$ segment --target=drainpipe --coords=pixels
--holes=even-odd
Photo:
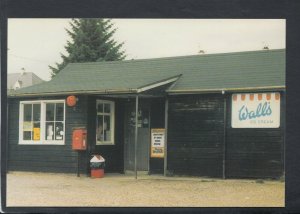
[[[134,163],[135,173],[135,179],[137,179],[137,147],[138,131],[138,95],[136,95],[136,107],[135,111],[136,109],[135,116],[135,159]]]
[[[223,176],[222,174],[223,179],[226,179],[226,134],[227,120],[227,116],[226,118],[227,112],[227,101],[226,103],[227,99],[225,93],[225,91],[222,91],[224,103],[224,107],[222,108],[224,108],[223,119],[224,124],[223,131]]]
[[[166,96],[165,105],[165,139],[164,148],[165,146],[164,151],[164,176],[168,175],[167,174],[167,141],[168,125],[168,102],[169,104],[168,99]]]

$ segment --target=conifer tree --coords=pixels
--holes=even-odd
[[[110,19],[90,18],[88,19],[74,19],[70,22],[71,30],[66,30],[71,37],[71,41],[67,41],[65,48],[68,54],[68,55],[61,54],[63,61],[60,63],[56,63],[56,67],[50,66],[51,72],[52,77],[61,71],[68,63],[79,62],[111,61],[119,60],[123,60],[125,57],[125,53],[121,50],[124,43],[119,43],[114,40],[113,36],[116,31]]]

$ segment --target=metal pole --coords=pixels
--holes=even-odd
[[[148,153],[148,175],[150,175],[150,159],[151,143],[151,111],[152,101],[149,102],[148,116],[149,120],[148,118],[148,128],[150,135],[150,140],[149,138],[150,143],[148,145],[148,150],[149,148]]]
[[[280,125],[282,128],[282,133],[281,131],[283,138],[282,151],[283,151],[282,155],[283,171],[283,177],[285,180],[286,163],[285,159],[286,155],[286,145],[285,141],[286,137],[286,120],[281,119],[282,118],[286,118],[286,111],[282,111],[282,110],[280,112],[280,121],[282,121]],[[281,92],[280,95],[281,98],[282,96],[282,100],[280,97],[280,109],[283,109],[285,109],[282,107],[283,103],[285,107],[286,103],[286,94],[285,92]],[[284,125],[281,125],[282,124]]]
[[[136,95],[136,105],[135,120],[135,163],[134,161],[135,167],[134,167],[135,169],[135,179],[137,179],[137,147],[138,131],[138,95]]]
[[[77,151],[77,177],[80,177],[79,168],[79,151]]]
[[[227,178],[226,177],[226,161],[225,163],[226,159],[226,124],[227,126],[226,122],[227,124],[226,117],[227,112],[226,107],[226,95],[224,98],[224,114],[223,119],[224,123],[223,138],[223,179]]]
[[[165,136],[164,151],[164,176],[168,175],[167,174],[167,141],[168,125],[168,99],[166,96],[165,105]]]

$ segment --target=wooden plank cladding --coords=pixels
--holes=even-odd
[[[175,174],[196,175],[214,177],[222,177],[223,145],[223,132],[224,128],[223,117],[223,98],[219,95],[196,95],[190,96],[170,97],[169,103],[168,138],[168,170]]]
[[[175,174],[194,175],[213,177],[240,178],[278,178],[284,174],[284,145],[285,115],[285,102],[283,93],[275,92],[276,100],[280,99],[280,128],[232,128],[231,123],[231,102],[237,100],[237,96],[232,96],[228,94],[223,95],[219,94],[184,96],[174,96],[169,98],[168,141],[168,171]],[[243,100],[248,99],[246,94],[242,94],[239,99]],[[271,98],[269,93],[265,95],[267,100]],[[258,93],[258,98],[264,95]],[[227,122],[224,128],[224,120]],[[226,107],[224,103],[226,99]]]

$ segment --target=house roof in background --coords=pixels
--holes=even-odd
[[[107,62],[75,63],[71,63],[50,81],[22,89],[17,90],[13,95],[18,96],[64,94],[90,94],[95,93],[102,94],[135,93],[142,88],[177,77],[174,84],[166,91],[170,93],[174,93],[198,91],[207,92],[211,91],[248,89],[281,88],[285,88],[285,49],[279,49],[275,50],[267,50],[240,52],[217,54],[208,54],[187,56],[150,59]]]
[[[21,81],[22,85],[22,88],[25,87],[31,86],[37,84],[44,82],[44,81],[35,74],[31,72],[25,72],[23,73],[8,73],[7,78],[7,89],[12,90],[10,89],[14,89],[14,86],[17,81]]]

